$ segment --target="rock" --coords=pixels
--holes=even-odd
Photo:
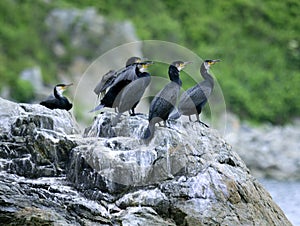
[[[138,226],[142,225],[161,226],[176,226],[176,224],[172,222],[169,222],[161,218],[152,208],[146,207],[130,207],[125,210],[124,210],[117,214],[115,214],[120,220],[120,222],[122,226]]]
[[[300,180],[300,157],[299,153],[300,147],[300,124],[295,120],[293,124],[282,126],[262,125],[259,127],[255,127],[239,122],[237,118],[234,123],[230,123],[230,129],[225,138],[232,144],[233,148],[240,156],[255,176],[263,178],[271,178],[279,180]]]
[[[78,127],[69,112],[61,110],[50,110],[40,105],[18,104],[0,98],[0,120],[2,123],[0,128],[1,134],[0,148],[1,150],[1,162],[0,169],[12,173],[33,178],[44,176],[52,176],[59,175],[64,172],[65,166],[68,159],[70,149],[75,148],[75,143],[66,136],[79,133]]]
[[[0,145],[0,223],[8,225],[155,225],[291,225],[281,210],[273,201],[268,193],[249,172],[242,160],[216,132],[197,123],[172,123],[169,128],[158,127],[151,142],[147,144],[139,139],[147,124],[146,115],[133,116],[122,116],[121,121],[115,124],[116,113],[104,113],[97,116],[91,126],[81,135],[76,123],[69,112],[61,110],[50,110],[39,105],[18,104],[0,99],[1,140]]]
[[[99,203],[91,200],[88,200],[67,184],[65,178],[58,178],[48,177],[30,180],[27,178],[4,172],[1,172],[0,179],[0,220],[3,225],[76,225],[112,225],[107,211],[105,207]]]
[[[291,225],[277,205],[273,203],[271,197],[255,179],[250,175],[249,171],[243,162],[227,143],[218,136],[217,132],[202,126],[196,123],[172,124],[170,128],[157,128],[153,140],[147,145],[139,139],[147,124],[146,116],[121,117],[120,123],[115,124],[116,113],[103,113],[96,117],[93,125],[86,130],[84,134],[89,145],[80,145],[72,150],[68,178],[79,189],[84,193],[95,188],[121,198],[114,200],[117,207],[128,210],[133,207],[148,207],[152,209],[162,217],[168,221],[177,225],[205,225],[209,224],[248,225],[279,225],[284,224]]]

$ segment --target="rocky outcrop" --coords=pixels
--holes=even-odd
[[[233,150],[237,152],[242,159],[243,159],[247,166],[255,176],[265,178],[273,178],[279,180],[300,180],[300,157],[299,153],[300,147],[300,120],[294,120],[293,123],[282,126],[264,125],[257,127],[251,126],[244,122],[240,122],[237,117],[229,114],[228,129],[226,139],[233,146]]]
[[[135,117],[123,116],[116,125],[114,121],[116,114],[108,113],[99,114],[95,119],[93,125],[85,130],[84,136],[80,135],[76,123],[68,112],[61,110],[52,111],[38,105],[17,104],[0,99],[1,140],[0,145],[1,170],[0,189],[0,221],[6,225],[40,224],[45,225],[291,225],[280,209],[272,200],[269,194],[249,172],[244,163],[225,141],[218,136],[217,132],[195,123],[178,123],[170,124],[170,128],[157,128],[155,135],[150,143],[146,144],[139,139],[148,122],[143,114]]]

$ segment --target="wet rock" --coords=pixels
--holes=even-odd
[[[106,208],[97,202],[88,200],[67,184],[65,178],[51,177],[46,177],[32,180],[12,174],[1,172],[0,179],[0,222],[4,225],[111,225]]]
[[[132,117],[122,116],[121,120],[116,124],[115,119],[116,113],[103,113],[96,117],[93,125],[85,130],[85,139],[93,144],[89,145],[80,145],[73,149],[69,168],[73,169],[68,172],[68,177],[78,189],[88,190],[96,188],[119,197],[113,203],[128,214],[133,206],[135,211],[139,207],[150,207],[152,211],[147,213],[153,216],[157,214],[172,224],[181,225],[213,225],[217,224],[240,225],[279,225],[284,224],[291,225],[282,212],[263,188],[250,174],[248,169],[239,157],[224,140],[220,138],[217,132],[195,123],[179,123],[171,124],[169,128],[157,127],[154,137],[148,145],[139,139],[147,125],[146,115]],[[135,217],[136,214],[129,213]]]
[[[170,220],[170,221],[165,220],[160,217],[152,208],[148,207],[130,207],[125,210],[122,211],[116,215],[119,220],[121,225],[124,226],[137,226],[142,225],[161,226],[175,226],[176,224]]]
[[[0,128],[1,132],[0,151],[1,160],[0,169],[12,173],[28,177],[54,176],[65,172],[65,166],[69,155],[69,151],[75,146],[75,142],[67,136],[69,135],[79,133],[78,127],[69,112],[61,110],[50,110],[40,105],[18,104],[0,98],[0,119],[2,124]]]
[[[281,210],[274,202],[266,190],[252,177],[244,163],[225,141],[219,137],[217,132],[195,123],[172,123],[169,128],[157,127],[154,137],[150,143],[145,143],[139,139],[147,124],[146,116],[142,115],[132,117],[122,116],[120,122],[115,122],[116,113],[104,113],[97,116],[93,124],[81,136],[76,123],[69,112],[61,110],[50,110],[38,105],[16,104],[0,98],[0,139],[0,222],[7,225],[180,225],[291,225]]]

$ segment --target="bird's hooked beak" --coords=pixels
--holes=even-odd
[[[216,63],[222,61],[219,59],[215,59],[217,60],[212,60],[208,63],[211,65],[214,65]]]
[[[67,84],[66,83],[65,88],[67,88],[73,85],[73,83],[69,83],[71,84]]]
[[[151,65],[155,64],[154,63],[153,61],[145,61],[142,63],[141,64],[142,67],[141,68],[145,70]]]
[[[189,64],[192,64],[194,62],[190,61],[186,61],[188,62],[184,62],[183,65],[185,66]]]
[[[73,85],[73,83],[69,83],[71,84],[67,84],[62,87],[63,92],[64,91],[69,87]]]
[[[191,61],[186,61],[188,62],[184,62],[179,65],[178,70],[181,71],[184,67],[185,69],[185,66],[192,63]]]

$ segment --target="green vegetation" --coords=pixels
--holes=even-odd
[[[300,99],[299,95],[300,81],[300,13],[300,2],[296,0],[276,1],[241,0],[223,1],[212,0],[208,1],[201,0],[197,1],[190,0],[184,1],[173,0],[169,1],[158,0],[148,1],[135,1],[131,0],[119,1],[115,0],[107,1],[101,0],[97,1],[91,0],[82,1],[64,0],[55,1],[11,0],[2,0],[0,4],[0,77],[2,81],[0,87],[5,85],[14,86],[20,72],[26,67],[41,65],[45,81],[53,81],[60,64],[69,62],[69,59],[56,59],[45,41],[44,33],[44,19],[51,9],[59,7],[64,8],[84,8],[93,6],[102,14],[111,20],[118,20],[129,19],[135,24],[138,36],[142,39],[154,39],[170,41],[185,46],[204,58],[222,58],[222,63],[214,67],[213,71],[222,87],[228,108],[244,119],[256,121],[267,121],[278,124],[284,123],[300,115]],[[13,97],[20,101],[22,94]],[[189,85],[189,80],[183,82]]]

